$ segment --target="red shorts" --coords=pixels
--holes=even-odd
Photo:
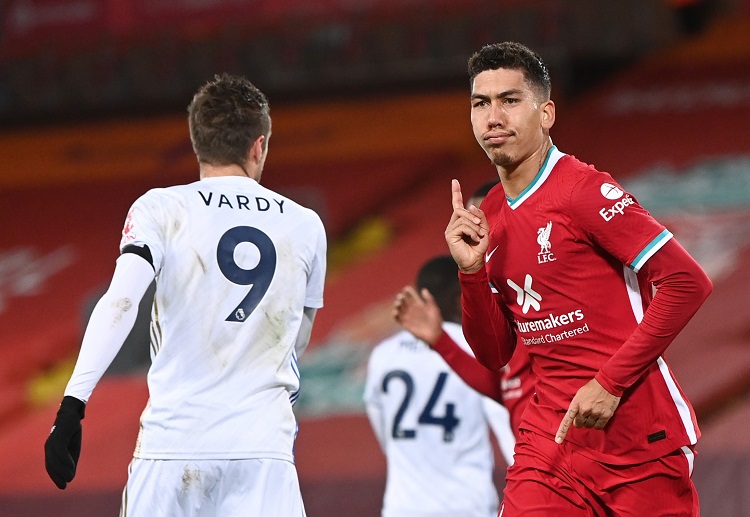
[[[601,516],[636,517],[698,517],[700,513],[698,495],[691,479],[694,452],[692,448],[684,447],[666,456],[645,463],[632,465],[613,465],[600,463],[580,454],[580,448],[568,442],[558,445],[553,440],[522,429],[516,446],[514,464],[508,469],[504,497],[497,517],[597,517]]]

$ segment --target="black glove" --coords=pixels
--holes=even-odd
[[[45,443],[45,465],[48,474],[59,489],[65,489],[68,483],[74,478],[81,449],[82,435],[82,428],[81,421],[84,417],[85,409],[85,403],[76,398],[69,396],[65,396],[61,403],[53,426]]]

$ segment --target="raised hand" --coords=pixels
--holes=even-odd
[[[452,201],[453,213],[444,234],[451,254],[463,273],[474,273],[480,270],[484,264],[484,255],[488,249],[489,239],[489,226],[483,211],[473,205],[467,209],[464,205],[463,198],[458,180],[454,179],[452,183]]]
[[[442,325],[443,319],[438,306],[428,289],[422,289],[421,296],[412,286],[406,286],[398,293],[394,301],[392,312],[394,318],[399,324],[418,338],[430,345],[435,344],[442,333]]]
[[[574,397],[559,427],[555,440],[559,445],[563,442],[571,425],[580,428],[584,427],[602,430],[611,418],[619,404],[620,398],[613,395],[606,391],[596,379],[593,379],[580,388]]]

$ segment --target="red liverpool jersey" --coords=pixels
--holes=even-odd
[[[637,463],[668,454],[682,446],[696,443],[699,433],[694,412],[661,355],[668,341],[650,358],[631,345],[624,367],[611,366],[606,375],[600,371],[635,332],[652,300],[654,277],[638,273],[652,256],[670,241],[673,236],[610,176],[552,147],[539,173],[517,199],[507,198],[500,184],[492,190],[482,205],[491,229],[484,270],[474,275],[462,275],[464,324],[471,347],[503,346],[486,342],[488,328],[497,336],[499,328],[506,328],[504,340],[529,353],[537,388],[520,426],[553,438],[575,393],[595,376],[609,391],[622,393],[621,403],[604,430],[570,428],[566,439],[582,447],[595,460],[618,464]],[[485,294],[488,281],[493,297]],[[640,344],[650,344],[650,334]],[[494,298],[497,308],[488,309]],[[499,357],[508,358],[507,348]]]

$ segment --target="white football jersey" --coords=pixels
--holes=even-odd
[[[513,439],[507,413],[500,405],[481,395],[464,383],[435,351],[407,331],[400,331],[375,347],[369,359],[364,399],[371,424],[385,454],[387,463],[387,480],[382,513],[384,517],[431,516],[460,517],[495,516],[498,510],[498,494],[493,482],[494,457],[487,426],[494,417],[504,419],[493,426],[506,430],[498,440]],[[463,349],[470,351],[459,324],[445,322],[443,328]]]
[[[296,424],[291,401],[300,387],[294,347],[305,307],[322,308],[327,239],[319,215],[245,177],[228,176],[207,178],[190,184],[150,190],[133,204],[127,217],[120,246],[147,245],[152,254],[156,277],[156,291],[152,312],[151,335],[152,364],[148,373],[149,401],[143,413],[134,457],[149,459],[218,459],[273,458],[291,461]]]

